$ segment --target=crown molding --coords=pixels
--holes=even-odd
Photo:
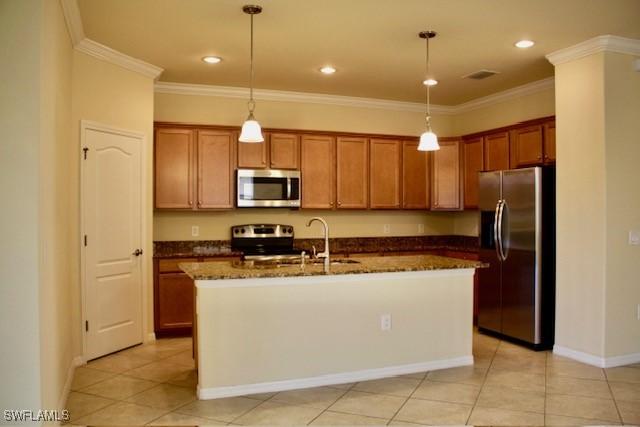
[[[554,66],[582,58],[592,54],[605,51],[640,56],[640,40],[610,35],[602,35],[582,42],[572,46],[558,50],[545,56]]]
[[[294,102],[367,108],[383,109],[395,111],[424,112],[425,108],[424,104],[420,103],[386,100],[367,98],[299,92],[254,89],[254,98],[258,100],[271,101]],[[511,89],[454,106],[432,105],[431,109],[433,113],[443,115],[453,115],[473,110],[549,89],[554,87],[554,78],[550,77]],[[155,82],[155,92],[160,93],[246,99],[249,95],[249,88],[165,82]]]
[[[82,20],[77,0],[60,0],[67,27],[73,46],[77,45],[86,38],[84,31]]]
[[[100,59],[152,78],[156,80],[164,70],[161,68],[117,51],[87,38],[85,38],[76,45],[74,49]]]
[[[472,111],[477,109],[504,102],[509,100],[544,91],[555,87],[555,82],[554,77],[547,78],[519,86],[500,92],[472,100],[455,106],[454,109],[456,114]]]
[[[254,96],[255,100],[269,101],[292,102],[343,106],[414,112],[424,112],[426,106],[422,103],[408,102],[348,96],[301,92],[259,89],[254,89]],[[156,82],[155,87],[155,92],[172,94],[205,96],[246,99],[249,95],[249,88],[235,87],[164,82]],[[431,105],[431,109],[433,113],[445,115],[454,113],[452,107],[447,106]]]

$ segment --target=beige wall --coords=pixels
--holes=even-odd
[[[154,240],[229,240],[230,226],[239,224],[262,223],[280,223],[294,226],[296,237],[303,238],[322,237],[321,227],[317,225],[307,228],[305,223],[314,216],[322,216],[329,224],[331,237],[359,237],[427,235],[444,235],[453,233],[453,222],[449,214],[412,211],[340,211],[306,210],[300,211],[265,209],[237,209],[231,212],[206,213],[196,212],[156,212],[154,218]],[[200,226],[200,237],[191,237],[191,226]],[[390,234],[384,234],[384,224],[390,224]],[[419,233],[419,224],[424,226],[424,233]]]
[[[0,333],[2,340],[0,347],[0,409],[41,409],[40,364],[40,327],[38,311],[40,280],[39,262],[41,251],[38,211],[39,207],[40,107],[41,87],[40,72],[41,48],[41,31],[43,8],[42,1],[20,1],[0,0],[0,112],[0,127],[3,133],[0,149],[0,193],[3,201],[0,225]]]
[[[640,172],[635,161],[640,157],[640,147],[636,142],[640,127],[640,98],[640,75],[633,70],[633,56],[608,52],[596,54],[556,66],[557,140],[558,165],[557,170],[557,279],[556,344],[601,358],[640,354],[640,322],[637,318],[640,290],[638,286],[640,251],[637,246],[628,246],[628,231],[640,229]]]
[[[640,230],[640,169],[637,164],[640,157],[640,144],[637,139],[640,134],[640,74],[633,69],[634,56],[608,52],[604,59],[605,78],[604,82],[606,181],[606,284],[605,310],[606,316],[605,339],[605,357],[633,354],[640,355],[640,320],[637,316],[640,302],[640,286],[638,282],[640,275],[640,246],[628,246],[628,231],[633,230]]]
[[[197,284],[198,342],[199,359],[198,390],[220,387],[297,379],[380,368],[449,360],[470,357],[472,352],[472,270],[448,270],[443,271],[278,278],[242,281],[243,287],[234,287],[236,280],[211,281],[217,286],[226,281],[229,287],[204,288]],[[392,329],[384,332],[379,329],[381,314],[391,314]],[[318,349],[328,350],[318,355]]]
[[[556,332],[555,341],[557,345],[592,354],[602,356],[604,351],[604,299],[606,243],[605,193],[604,96],[604,54],[600,53],[555,67],[556,82],[557,140],[557,203]]]
[[[40,166],[40,233],[41,245],[40,268],[41,276],[40,299],[42,408],[55,408],[65,403],[61,400],[74,355],[72,342],[73,338],[71,285],[72,279],[71,273],[78,260],[68,256],[71,248],[77,244],[71,237],[78,224],[72,221],[71,199],[74,195],[72,188],[70,164],[77,158],[76,146],[71,139],[71,98],[72,46],[59,1],[48,1],[44,0],[43,9],[41,82],[42,86]]]
[[[554,115],[555,113],[555,106],[554,89],[550,88],[545,90],[505,101],[469,111],[457,114],[454,118],[453,128],[456,135],[463,135],[487,130],[510,125],[521,121]]]
[[[98,59],[78,51],[73,52],[72,117],[72,139],[77,155],[69,160],[71,171],[72,207],[73,223],[78,225],[72,232],[72,241],[80,242],[79,214],[80,152],[80,120],[94,121],[109,126],[144,133],[146,137],[146,183],[147,187],[146,208],[143,213],[147,221],[146,240],[143,244],[145,254],[152,254],[152,209],[153,107],[153,79]],[[76,261],[73,273],[73,295],[74,317],[72,323],[74,327],[74,354],[82,354],[82,336],[80,312],[81,303],[80,299],[79,244],[74,244],[70,249],[70,256]],[[147,332],[153,331],[152,290],[152,269],[150,258],[146,258],[146,281],[144,285],[146,290]]]

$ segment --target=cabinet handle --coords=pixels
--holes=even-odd
[[[190,198],[188,201],[189,206],[192,206],[193,204],[192,200]]]
[[[338,202],[338,206],[341,206],[342,204],[339,200]]]
[[[335,203],[331,202],[328,204],[332,207],[335,205],[333,204]]]

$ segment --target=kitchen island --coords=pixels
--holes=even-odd
[[[196,336],[198,359],[198,398],[207,399],[352,382],[472,364],[472,310],[474,269],[481,266],[478,262],[427,255],[364,258],[354,262],[334,262],[328,275],[320,264],[251,265],[240,262],[186,263],[179,265],[196,283]]]

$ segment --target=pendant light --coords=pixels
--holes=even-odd
[[[255,102],[253,98],[253,81],[254,77],[253,60],[253,16],[262,12],[262,7],[255,5],[244,5],[242,11],[250,16],[251,27],[250,40],[250,98],[248,102],[248,106],[249,114],[246,120],[243,124],[240,136],[238,141],[245,143],[260,143],[264,142],[264,138],[262,134],[261,127],[253,114],[255,107]]]
[[[420,137],[420,141],[417,149],[420,151],[433,151],[441,149],[438,143],[437,135],[432,131],[430,121],[430,84],[426,84],[426,121],[427,129]],[[420,38],[426,39],[426,79],[431,79],[430,75],[429,42],[430,39],[435,37],[437,33],[434,31],[429,30],[418,33]]]

